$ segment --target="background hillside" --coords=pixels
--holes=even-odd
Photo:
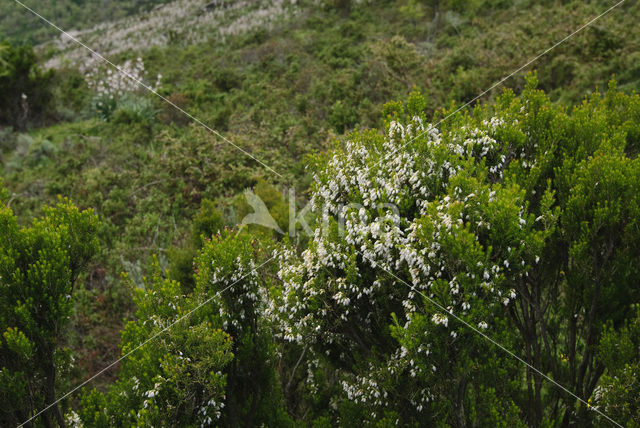
[[[139,0],[129,1],[117,0],[113,1],[107,0],[98,1],[70,0],[51,1],[45,3],[27,0],[22,3],[32,8],[38,13],[55,23],[62,28],[77,30],[89,27],[94,25],[119,19],[124,17],[146,12],[156,6],[167,2],[152,0]],[[14,2],[13,3],[5,2],[0,7],[1,16],[0,21],[0,31],[5,38],[21,43],[30,43],[35,44],[48,41],[59,36],[57,30],[42,25],[42,21],[31,13],[25,13],[24,9]]]
[[[53,202],[58,194],[70,197],[80,207],[95,207],[103,222],[104,253],[90,273],[86,291],[112,303],[99,309],[101,316],[77,314],[82,328],[103,328],[102,316],[112,319],[111,340],[88,339],[87,347],[110,347],[111,352],[97,351],[101,358],[80,358],[90,373],[112,358],[123,307],[118,284],[121,270],[141,279],[151,254],[159,254],[161,263],[169,263],[165,250],[183,242],[203,199],[224,205],[261,176],[275,184],[294,182],[302,195],[311,181],[304,169],[304,154],[325,150],[330,141],[352,129],[380,126],[382,105],[392,99],[403,99],[414,86],[427,96],[427,112],[466,102],[609,6],[607,1],[576,2],[478,1],[466,2],[219,2],[203,13],[204,1],[180,0],[160,8],[165,2],[26,2],[44,16],[73,34],[118,65],[140,56],[144,62],[146,80],[151,83],[162,73],[158,91],[284,175],[282,180],[142,89],[120,105],[110,121],[104,121],[95,108],[95,92],[88,87],[86,76],[92,69],[107,70],[100,61],[13,2],[3,2],[1,34],[18,44],[41,42],[36,48],[44,65],[57,65],[53,86],[54,102],[27,134],[4,129],[2,137],[2,177],[11,194],[11,207],[25,220],[37,214],[43,202]],[[638,2],[630,2],[536,62],[540,84],[558,104],[576,103],[615,75],[620,89],[630,91],[640,89],[639,27],[634,25]],[[520,91],[525,72],[513,76],[504,86]],[[231,225],[238,221],[232,214],[225,221]],[[487,101],[503,88],[498,88],[482,100]]]
[[[275,219],[287,224],[287,206],[279,194],[286,185],[294,184],[299,205],[305,205],[312,180],[308,156],[334,149],[353,131],[384,127],[389,100],[405,101],[413,89],[423,94],[426,118],[442,117],[442,110],[462,105],[612,5],[610,1],[445,0],[357,1],[234,1],[230,0],[120,1],[63,0],[44,2],[24,2],[117,65],[126,65],[162,95],[279,172],[280,178],[145,90],[121,83],[120,89],[109,92],[111,74],[102,62],[12,1],[0,3],[0,37],[4,51],[25,49],[4,61],[33,61],[31,92],[7,93],[6,108],[0,117],[0,175],[8,193],[7,202],[22,225],[41,214],[43,204],[54,204],[60,195],[70,198],[80,209],[93,208],[99,214],[101,251],[81,277],[68,343],[77,356],[70,384],[96,372],[118,356],[122,321],[134,319],[133,289],[143,288],[155,262],[190,291],[195,285],[192,269],[201,246],[200,235],[236,225],[248,210],[241,191],[253,187],[282,216]],[[609,79],[616,78],[618,90],[629,95],[640,89],[640,3],[630,0],[477,101],[490,105],[506,87],[518,94],[524,90],[526,71],[537,70],[538,87],[546,92],[554,108],[569,108],[599,89],[606,90]],[[110,384],[118,372],[110,372],[96,381],[97,386]]]

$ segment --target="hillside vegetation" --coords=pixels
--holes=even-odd
[[[638,256],[640,104],[639,2],[627,1],[476,100],[478,95],[614,4],[608,1],[447,0],[357,1],[213,1],[195,0],[115,2],[63,0],[25,3],[147,86],[147,90],[10,0],[0,6],[0,171],[1,175],[0,320],[0,425],[19,425],[77,384],[124,355],[124,361],[34,419],[35,426],[63,423],[90,426],[290,426],[300,423],[311,426],[568,426],[576,424],[640,424]],[[262,200],[281,233],[256,225],[238,226],[255,208],[253,194]],[[478,334],[483,332],[539,370],[532,370]],[[302,213],[310,228],[290,223],[309,201],[316,210]],[[573,396],[542,377],[541,373],[567,388]],[[128,354],[156,333],[158,338]]]

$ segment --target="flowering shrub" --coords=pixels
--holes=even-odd
[[[175,425],[188,425],[209,426],[217,424],[224,406],[226,381],[225,368],[233,358],[231,338],[215,326],[206,310],[175,323],[198,304],[197,300],[187,298],[182,294],[178,283],[162,278],[162,273],[156,263],[152,276],[145,280],[145,289],[136,289],[137,321],[128,323],[122,334],[122,353],[126,354],[155,334],[160,333],[159,337],[125,359],[120,372],[120,379],[104,394],[95,390],[85,393],[82,399],[83,404],[80,414],[83,423],[90,426]],[[175,322],[164,334],[159,332]]]
[[[300,9],[294,0],[271,0],[258,2],[245,0],[229,2],[216,7],[202,8],[207,2],[200,0],[175,0],[143,14],[125,17],[121,19],[101,23],[84,30],[69,31],[68,33],[101,54],[108,58],[127,52],[180,42],[186,45],[202,43],[210,39],[223,43],[230,37],[264,29],[270,29],[295,15]],[[45,68],[57,68],[66,63],[76,64],[82,68],[92,68],[98,58],[90,58],[87,62],[86,49],[75,42],[69,37],[63,34],[59,38],[47,44],[53,46],[57,54],[47,61]]]
[[[198,263],[201,267],[198,271],[196,280],[198,293],[213,298],[214,305],[218,308],[223,328],[232,332],[234,336],[239,336],[248,329],[257,330],[257,318],[265,300],[263,294],[265,290],[256,267],[254,255],[255,250],[249,237],[243,234],[237,239],[227,238],[207,242]],[[223,293],[217,293],[226,287],[231,287]]]
[[[63,424],[62,411],[54,399],[59,392],[58,387],[65,373],[71,368],[73,359],[70,349],[65,346],[68,338],[67,333],[73,312],[74,298],[77,293],[77,278],[82,273],[93,256],[99,251],[98,232],[100,226],[97,215],[91,210],[81,211],[68,200],[60,198],[55,207],[43,207],[43,216],[33,219],[30,226],[21,226],[7,202],[7,194],[0,184],[0,302],[0,392],[0,398],[3,410],[0,414],[0,426],[13,426],[24,423],[27,415],[32,415],[49,403],[51,409],[42,416],[43,425]]]
[[[124,360],[120,378],[105,395],[95,391],[84,394],[81,418],[86,425],[128,426],[140,423],[145,426],[237,426],[240,421],[252,420],[270,426],[286,426],[290,421],[281,407],[281,396],[271,363],[273,359],[272,334],[259,318],[266,301],[266,289],[258,263],[263,253],[251,236],[245,233],[236,234],[226,231],[207,240],[197,260],[196,287],[193,293],[184,296],[179,283],[166,278],[156,263],[152,276],[144,281],[144,289],[136,289],[137,321],[128,323],[123,332],[122,354],[126,354],[139,344],[171,325],[166,331]]]
[[[126,100],[132,106],[135,111],[143,112],[152,108],[148,105],[142,105],[138,102],[133,101],[132,96],[144,94],[148,91],[139,84],[143,83],[152,89],[157,90],[161,83],[162,75],[158,74],[154,85],[145,83],[145,71],[144,62],[140,56],[135,61],[127,60],[122,65],[118,65],[116,71],[110,65],[105,68],[97,68],[92,71],[87,73],[85,77],[87,81],[89,88],[95,91],[95,96],[93,101],[93,105],[98,114],[105,119],[109,119],[112,115],[118,106],[119,102]]]
[[[267,299],[267,284],[265,280],[264,256],[269,245],[268,240],[261,242],[248,233],[225,230],[208,240],[196,262],[197,268],[195,294],[203,299],[210,299],[218,323],[233,339],[234,362],[226,369],[228,397],[222,423],[231,427],[242,423],[247,425],[288,426],[291,422],[283,409],[280,387],[275,378],[273,335],[270,328],[262,316]]]
[[[621,329],[617,331],[611,325],[607,327],[598,346],[598,353],[601,360],[606,367],[606,372],[589,401],[592,408],[599,409],[608,414],[617,415],[616,421],[625,426],[637,426],[640,422],[640,362],[638,358],[638,350],[640,346],[640,305],[634,304],[635,316],[629,319]],[[599,421],[604,422],[603,418],[597,415]]]
[[[281,254],[278,276],[283,286],[273,290],[267,313],[280,328],[283,340],[308,349],[308,390],[331,395],[325,403],[342,423],[354,424],[385,419],[401,424],[440,420],[445,413],[450,424],[512,425],[533,424],[542,408],[533,391],[543,391],[559,401],[566,399],[560,391],[540,383],[530,388],[530,402],[511,400],[518,395],[518,383],[496,382],[496,378],[518,379],[523,368],[478,333],[486,334],[569,385],[584,381],[585,391],[594,387],[593,353],[578,343],[591,341],[606,317],[618,317],[618,295],[597,293],[598,286],[628,294],[635,269],[616,270],[612,265],[613,248],[634,248],[638,233],[631,228],[638,196],[631,194],[637,172],[637,164],[611,148],[605,125],[593,119],[614,105],[631,116],[639,100],[608,94],[606,101],[596,98],[575,111],[571,118],[552,107],[544,94],[535,90],[536,78],[532,75],[521,100],[506,92],[493,109],[477,108],[472,115],[455,114],[439,127],[426,123],[421,95],[413,93],[406,106],[388,104],[386,133],[365,132],[352,134],[345,146],[317,159],[312,201],[319,219],[309,246],[300,254],[286,247]],[[569,330],[581,324],[580,338],[568,345],[572,350],[567,360],[583,367],[584,378],[559,370],[561,358],[547,357],[561,336],[558,324]],[[556,296],[571,294],[573,321],[565,317],[566,307]],[[594,304],[611,309],[600,317],[582,315]],[[625,250],[614,256],[633,267]],[[527,368],[524,382],[532,382],[537,374]],[[629,123],[622,118],[609,116],[613,124]],[[598,283],[612,274],[619,282]],[[616,235],[614,227],[629,231],[624,236]],[[596,186],[607,189],[605,194],[591,191]],[[330,376],[318,376],[319,370],[334,373]],[[607,200],[616,200],[615,209]]]
[[[80,418],[89,424],[126,425],[142,419],[145,424],[196,424],[292,426],[291,413],[313,424],[360,425],[540,426],[544,420],[589,422],[619,409],[631,424],[636,420],[635,397],[637,368],[635,323],[627,332],[620,328],[631,312],[628,302],[637,302],[640,188],[639,125],[640,97],[618,94],[614,85],[604,97],[596,94],[569,113],[552,104],[536,86],[532,75],[520,99],[508,91],[490,107],[477,107],[471,114],[457,113],[438,125],[427,124],[424,99],[415,91],[406,104],[387,104],[385,132],[353,132],[345,146],[315,158],[311,201],[318,217],[311,238],[304,248],[295,248],[285,239],[276,247],[277,269],[264,264],[273,247],[268,234],[252,233],[250,228],[201,236],[202,252],[197,256],[194,293],[183,297],[180,286],[156,273],[140,293],[138,320],[125,328],[123,353],[195,307],[198,312],[149,344],[144,353],[129,355],[122,379],[106,394],[86,395]],[[566,388],[545,381],[540,372]]]
[[[317,358],[328,358],[340,366],[350,367],[373,348],[390,350],[389,356],[354,378],[346,375],[342,383],[347,399],[382,409],[390,405],[391,395],[385,388],[384,379],[401,371],[424,380],[445,367],[428,350],[437,341],[441,347],[453,347],[464,328],[426,302],[419,292],[435,300],[449,311],[484,329],[492,329],[494,317],[507,309],[517,295],[513,287],[513,278],[528,274],[528,269],[538,257],[536,242],[544,238],[545,232],[535,230],[536,220],[527,212],[522,191],[515,185],[501,183],[507,148],[496,140],[498,128],[505,122],[496,117],[476,125],[468,118],[460,117],[456,126],[444,132],[426,123],[419,111],[410,111],[404,123],[397,114],[388,123],[386,136],[370,132],[353,135],[344,152],[340,150],[321,161],[311,201],[322,219],[308,248],[299,257],[292,251],[284,251],[278,276],[284,282],[281,292],[274,295],[269,310],[282,327],[284,340],[312,344]],[[391,320],[393,312],[399,318],[393,334],[401,342],[410,342],[392,351],[392,338],[381,332],[380,325]],[[427,381],[412,404],[418,414],[433,396]],[[421,340],[415,340],[414,322],[419,323]],[[415,93],[409,103],[420,104],[420,95]],[[413,289],[395,279],[390,272],[403,278]],[[474,341],[473,335],[465,335],[465,340]],[[477,340],[478,350],[486,348]]]

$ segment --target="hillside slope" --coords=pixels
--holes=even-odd
[[[131,290],[119,278],[124,270],[140,288],[156,253],[160,267],[193,266],[193,254],[177,251],[189,247],[194,220],[210,201],[225,214],[222,222],[230,227],[238,224],[242,190],[267,182],[277,187],[294,183],[301,204],[312,180],[306,168],[308,155],[326,150],[353,130],[383,127],[383,105],[392,100],[405,100],[414,87],[426,96],[425,112],[428,118],[441,117],[441,109],[465,103],[612,5],[611,1],[531,1],[477,0],[468,2],[366,1],[225,1],[205,9],[205,0],[177,0],[173,2],[136,2],[133,8],[123,7],[131,2],[86,2],[57,2],[53,9],[26,2],[118,65],[141,58],[144,68],[140,75],[161,94],[281,174],[280,178],[145,90],[131,89],[106,113],[98,103],[105,102],[96,86],[91,87],[92,75],[107,82],[107,68],[83,49],[32,18],[23,25],[26,14],[16,3],[6,1],[0,9],[0,35],[16,42],[36,42],[41,66],[57,71],[51,87],[56,101],[45,125],[18,132],[5,128],[0,136],[2,181],[10,193],[10,205],[23,223],[41,213],[42,203],[54,203],[59,195],[70,197],[80,208],[94,208],[100,216],[102,251],[83,280],[72,343],[78,354],[77,379],[92,373],[116,357],[122,318],[132,316]],[[518,93],[525,87],[525,71],[536,69],[540,85],[556,105],[574,105],[615,76],[620,90],[629,93],[640,90],[640,3],[630,0],[479,100],[490,103],[506,86]],[[72,32],[78,20],[88,24]]]

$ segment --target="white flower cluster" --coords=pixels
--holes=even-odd
[[[422,343],[411,352],[403,346],[399,347],[391,356],[388,362],[388,373],[394,376],[406,371],[414,383],[413,388],[413,396],[409,398],[412,406],[420,413],[427,404],[435,399],[433,392],[431,390],[432,385],[425,385],[424,379],[428,374],[424,373],[424,369],[433,373],[437,372],[436,366],[432,364],[428,367],[424,367],[416,361],[419,357],[425,359],[429,357],[431,345]]]
[[[209,38],[222,43],[227,37],[258,30],[274,28],[278,23],[301,12],[294,0],[264,0],[259,2],[247,0],[226,2],[224,7],[218,6],[204,7],[210,1],[204,0],[175,0],[157,7],[147,13],[99,24],[89,29],[78,31],[71,31],[67,33],[108,58],[127,52],[147,50],[155,46],[166,46],[177,38],[180,42],[188,45],[206,42]],[[53,50],[58,53],[46,61],[45,68],[58,68],[66,64],[78,65],[82,71],[94,67],[99,58],[91,57],[88,62],[86,49],[75,42],[67,34],[62,34],[60,38],[38,47],[43,50]]]
[[[217,424],[213,423],[221,417],[221,411],[224,407],[224,403],[223,401],[225,397],[223,395],[222,400],[218,401],[211,399],[204,405],[198,409],[198,415],[200,416],[201,420],[200,424],[201,428],[209,426],[214,426]]]
[[[67,425],[68,426],[74,428],[81,428],[84,426],[80,417],[75,411],[71,410],[65,416],[65,421]]]
[[[150,408],[158,395],[160,391],[161,385],[160,383],[156,382],[153,388],[142,393],[142,396],[146,398],[144,399],[143,404],[143,408],[145,409]]]
[[[128,60],[121,65],[117,65],[117,71],[110,67],[106,69],[97,68],[85,74],[85,78],[89,87],[94,90],[99,98],[112,100],[116,100],[126,94],[136,92],[142,90],[141,83],[155,90],[160,86],[162,76],[158,74],[156,80],[155,85],[147,85],[144,83],[145,69],[144,62],[140,56],[134,61]]]
[[[386,401],[388,394],[375,380],[369,377],[359,376],[355,376],[348,381],[344,380],[342,383],[342,387],[349,400],[357,404],[369,404],[375,406],[381,407],[386,405]],[[371,366],[372,371],[375,369]]]
[[[439,301],[434,292],[444,286],[449,294],[443,303],[448,312],[463,316],[469,313],[475,301],[483,301],[478,307],[507,304],[516,297],[514,289],[504,289],[504,279],[509,271],[509,259],[521,266],[526,264],[509,251],[507,259],[497,260],[489,255],[472,264],[466,263],[461,255],[451,256],[451,237],[469,233],[483,252],[479,236],[490,231],[493,225],[487,211],[500,195],[488,183],[474,188],[451,184],[469,162],[481,162],[499,180],[507,160],[501,153],[501,144],[490,135],[504,123],[496,117],[483,124],[484,130],[474,128],[455,135],[444,135],[432,125],[425,126],[420,118],[414,117],[407,125],[392,121],[385,136],[368,136],[368,144],[360,140],[347,142],[346,149],[330,158],[324,170],[316,176],[311,202],[320,219],[309,247],[298,257],[291,249],[281,253],[278,276],[283,283],[282,293],[269,302],[268,312],[281,326],[286,341],[354,346],[353,335],[348,333],[350,323],[365,333],[374,333],[373,316],[381,302],[400,302],[405,311],[406,329],[411,324],[411,315],[424,307],[420,293]],[[371,388],[370,380],[357,378],[352,382],[344,381],[343,388],[351,400],[376,399],[365,391]],[[430,319],[436,327],[449,328],[450,317],[438,311]],[[413,289],[390,277],[388,272],[404,277]],[[488,321],[474,320],[481,330],[489,329]],[[526,223],[521,212],[517,221],[521,229]]]
[[[224,399],[224,394],[218,402],[213,397],[199,407],[197,413],[199,417],[201,427],[212,426],[216,425],[215,421],[219,420],[221,416],[221,412],[224,407]],[[160,382],[156,382],[153,388],[141,394],[145,398],[143,402],[143,409],[151,408],[154,404],[154,400],[158,400],[160,391],[162,386]],[[138,379],[134,377],[134,391],[138,391],[139,383]],[[163,377],[158,377],[158,380],[164,381]],[[222,372],[216,372],[216,375],[220,376]]]
[[[438,312],[439,313],[435,313],[432,317],[432,322],[437,325],[441,325],[445,327],[448,327],[448,323],[449,321],[448,317],[443,314]]]
[[[242,258],[238,256],[235,260],[231,270],[216,266],[212,263],[209,280],[211,287],[217,290],[225,290],[225,295],[217,293],[212,300],[218,309],[223,321],[223,328],[228,329],[231,325],[237,332],[242,331],[246,319],[260,312],[262,307],[267,299],[265,289],[261,286],[260,277],[253,258],[249,257]],[[229,311],[229,305],[224,301],[233,302],[233,311]]]

